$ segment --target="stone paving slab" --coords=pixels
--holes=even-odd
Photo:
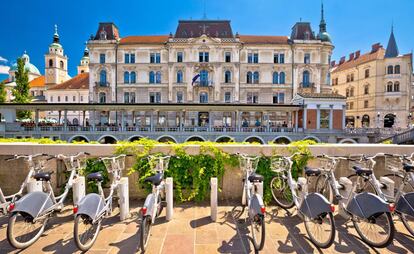
[[[244,219],[245,213],[239,219],[236,215],[240,213],[241,207],[232,205],[220,206],[218,210],[218,220],[214,224],[209,217],[210,207],[202,205],[179,205],[174,208],[174,219],[168,223],[165,218],[165,209],[152,228],[150,239],[146,253],[154,254],[169,253],[191,254],[196,253],[254,253],[254,249],[249,236],[249,228]],[[384,249],[372,249],[360,240],[352,226],[352,223],[347,223],[336,216],[337,234],[333,245],[328,250],[322,250],[315,247],[308,238],[302,221],[296,216],[289,217],[286,212],[275,207],[267,207],[268,212],[266,216],[266,235],[265,248],[259,253],[414,253],[414,239],[399,221],[396,222],[397,232],[393,244]],[[73,240],[73,217],[71,207],[67,207],[58,217],[51,220],[47,229],[43,235],[35,244],[24,250],[14,250],[6,240],[7,217],[0,218],[0,253],[79,253]],[[116,209],[112,216],[104,220],[102,229],[96,242],[93,247],[88,253],[123,253],[140,253],[139,246],[139,219],[138,212],[141,207],[142,203],[132,203],[131,218],[121,223]]]

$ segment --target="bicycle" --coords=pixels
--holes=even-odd
[[[74,206],[73,211],[75,215],[74,226],[74,239],[77,247],[82,251],[87,251],[92,247],[96,240],[100,231],[103,218],[111,215],[112,209],[112,201],[115,189],[118,187],[121,179],[121,173],[125,166],[125,157],[128,156],[123,154],[118,156],[106,157],[102,157],[94,163],[103,162],[104,165],[107,171],[113,175],[109,194],[106,198],[102,186],[104,178],[101,172],[96,172],[88,174],[86,178],[89,181],[94,181],[97,185],[99,194],[95,193],[90,193],[85,196],[79,201],[78,205]]]
[[[14,157],[6,159],[5,161],[9,161],[16,160],[21,158],[28,162],[29,171],[27,175],[18,192],[5,197],[0,187],[0,213],[4,215],[8,214],[15,207],[9,205],[14,204],[19,198],[21,198],[30,180],[36,172],[42,169],[43,165],[41,164],[41,160],[35,161],[36,158],[48,156],[47,154],[37,154],[33,155],[14,155]]]
[[[335,208],[325,197],[318,193],[308,193],[307,186],[307,180],[303,177],[299,177],[297,181],[293,179],[292,174],[293,158],[303,154],[295,153],[293,155],[284,157],[273,157],[271,163],[271,170],[277,174],[271,181],[271,188],[272,194],[277,204],[284,209],[288,209],[294,206],[297,208],[299,217],[304,221],[306,231],[312,243],[321,248],[327,248],[331,246],[334,241],[336,231],[333,216]]]
[[[169,161],[172,156],[159,156],[161,155],[154,156],[150,155],[148,158],[152,169],[156,174],[145,179],[144,182],[150,183],[152,186],[152,192],[147,196],[142,209],[141,208],[142,221],[141,219],[140,242],[140,246],[143,253],[146,249],[150,235],[151,227],[155,222],[155,220],[161,213],[163,209],[165,202],[165,182],[164,173],[168,168]]]
[[[29,193],[16,202],[11,204],[11,216],[10,216],[7,228],[7,239],[12,246],[18,249],[23,249],[28,247],[38,240],[42,234],[50,218],[57,212],[61,211],[64,206],[64,202],[72,186],[74,179],[79,176],[78,171],[81,167],[80,160],[80,156],[89,155],[88,153],[78,153],[76,156],[70,156],[58,155],[56,158],[73,162],[77,162],[71,167],[66,168],[70,173],[64,192],[62,195],[56,197],[50,183],[51,175],[54,172],[37,172],[32,177],[38,181],[42,181],[42,186],[46,192],[38,191]],[[49,160],[56,157],[52,157],[47,160]]]
[[[244,172],[245,176],[243,180],[243,189],[242,200],[243,210],[247,204],[248,212],[248,219],[250,223],[252,238],[255,251],[259,251],[263,249],[265,241],[265,213],[266,211],[261,194],[259,192],[259,184],[262,184],[264,179],[262,175],[255,173],[260,156],[249,156],[241,154],[238,154],[240,166]]]
[[[338,182],[337,182],[333,171],[339,160],[346,160],[351,162],[358,163],[359,161],[351,158],[341,157],[334,157],[323,155],[319,158],[324,158],[332,160],[332,166],[329,174],[321,174],[318,180],[325,183],[317,185],[316,188],[319,193],[335,193],[335,196],[338,200],[338,212],[341,217],[352,220],[354,226],[361,239],[370,246],[379,248],[383,248],[387,246],[392,242],[395,233],[395,229],[391,214],[394,210],[394,205],[386,202],[381,198],[373,193],[365,191],[361,186],[361,178],[365,184],[371,177],[376,180],[371,169],[363,168],[359,166],[352,166],[356,173],[355,176],[358,178],[353,181],[346,177],[340,177]],[[330,189],[328,192],[326,188]]]

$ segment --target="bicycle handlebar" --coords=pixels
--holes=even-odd
[[[31,159],[43,156],[49,156],[48,154],[42,153],[37,153],[39,154],[29,155],[14,155],[14,157],[5,159],[6,161],[10,161],[19,159],[21,158],[31,160]]]

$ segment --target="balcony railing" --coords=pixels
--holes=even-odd
[[[205,87],[213,87],[214,83],[212,80],[200,80],[202,81],[198,81],[194,82],[194,86]]]
[[[95,82],[95,85],[99,87],[109,87],[109,82],[108,82],[99,81]]]

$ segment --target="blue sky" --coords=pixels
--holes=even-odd
[[[44,55],[52,39],[54,24],[58,24],[62,44],[69,59],[70,75],[76,75],[76,68],[83,53],[84,43],[96,29],[100,21],[111,21],[116,23],[120,30],[121,36],[167,34],[175,31],[178,19],[202,18],[205,0],[100,0],[80,1],[21,0],[2,2],[2,8],[0,47],[0,73],[13,63],[26,49],[33,63],[44,73]],[[360,49],[363,53],[368,51],[373,43],[380,42],[386,46],[389,36],[392,22],[394,22],[394,29],[400,53],[410,53],[414,47],[413,17],[414,1],[410,0],[324,0],[326,21],[335,46],[333,59],[337,60],[341,57]],[[242,34],[283,35],[290,35],[291,28],[299,19],[312,22],[313,29],[317,31],[320,18],[320,0],[206,0],[206,11],[208,19],[231,19],[233,31]],[[0,74],[1,80],[6,76]]]

